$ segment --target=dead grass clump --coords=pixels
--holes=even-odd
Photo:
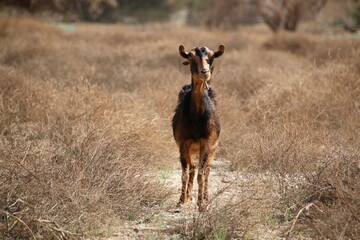
[[[222,240],[236,238],[243,238],[253,226],[252,226],[250,222],[246,222],[245,219],[249,218],[250,214],[246,205],[239,202],[235,204],[227,202],[227,203],[221,206],[220,204],[213,204],[205,213],[201,213],[197,216],[193,218],[190,226],[184,234],[189,236],[190,235],[192,239],[220,239]]]
[[[144,163],[154,155],[146,148],[137,146],[143,141],[141,130],[141,120],[122,118],[121,107],[122,102],[109,96],[98,87],[92,86],[85,81],[58,83],[53,82],[41,83],[25,77],[17,73],[9,74],[9,68],[3,68],[0,94],[1,98],[0,138],[1,144],[0,164],[1,208],[1,232],[3,236],[24,238],[36,234],[49,237],[52,231],[59,237],[62,233],[72,236],[65,231],[57,231],[61,226],[73,232],[83,232],[103,226],[119,219],[137,219],[147,213],[152,206],[161,204],[167,192],[154,181],[154,176],[146,169]],[[133,124],[123,125],[124,121],[133,121]]]
[[[283,32],[281,33],[276,35],[272,37],[272,38],[265,42],[263,46],[267,49],[275,50],[280,51],[287,51],[294,54],[302,56],[307,55],[308,53],[313,51],[315,47],[315,45],[314,41],[309,40],[309,39],[301,34],[297,33],[287,33]]]
[[[302,33],[287,33],[283,32],[274,36],[263,43],[263,47],[268,50],[282,51],[291,53],[300,56],[305,57],[314,64],[320,66],[330,61],[337,62],[341,62],[349,64],[355,64],[358,66],[359,59],[360,45],[358,41],[354,41],[341,39],[332,39],[309,35]]]
[[[271,179],[275,179],[277,191],[281,198],[277,207],[281,213],[278,222],[288,223],[288,230],[287,235],[293,237],[299,234],[312,234],[329,239],[359,239],[359,229],[360,223],[358,218],[359,200],[359,149],[358,120],[360,116],[359,105],[359,72],[357,66],[357,60],[358,44],[348,41],[346,46],[343,41],[332,43],[328,41],[326,47],[309,47],[302,56],[310,61],[314,57],[323,54],[325,48],[331,51],[341,46],[339,54],[347,57],[328,57],[321,67],[310,68],[306,73],[303,69],[288,76],[285,71],[273,78],[272,84],[264,85],[259,91],[258,95],[250,100],[248,106],[249,111],[244,118],[248,127],[243,129],[244,133],[241,140],[242,146],[238,151],[236,156],[240,160],[233,162],[235,168],[249,167],[256,172],[268,172]],[[293,48],[282,43],[277,44],[286,51],[294,53]],[[300,49],[305,47],[300,44]]]
[[[290,227],[287,235],[290,236],[297,232],[302,231],[305,229],[310,229],[312,233],[325,239],[358,239],[360,236],[360,222],[359,215],[360,187],[359,183],[360,173],[360,156],[358,151],[354,149],[349,149],[345,146],[334,146],[332,150],[328,151],[327,156],[323,158],[321,163],[318,163],[318,167],[310,174],[306,174],[306,180],[302,182],[288,192],[287,200],[294,203],[289,210],[294,212]]]
[[[220,187],[210,200],[204,212],[197,212],[194,208],[193,215],[179,220],[175,220],[171,222],[171,226],[167,231],[181,236],[187,239],[216,239],[220,240],[231,239],[239,239],[246,238],[251,231],[255,229],[257,215],[261,209],[265,209],[264,202],[258,201],[259,193],[258,194],[259,188],[255,187],[259,183],[258,179],[254,180],[254,179],[246,181],[246,185],[239,177],[231,180],[231,183],[227,183],[224,187]],[[220,185],[223,183],[217,183]]]

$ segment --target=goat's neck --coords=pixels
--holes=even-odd
[[[191,103],[191,112],[196,113],[201,113],[205,112],[205,95],[207,94],[205,89],[206,87],[205,82],[201,81],[195,81],[193,77],[192,78],[192,84]]]

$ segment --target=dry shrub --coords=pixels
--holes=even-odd
[[[293,33],[293,34],[283,32],[278,35],[273,36],[270,40],[264,43],[264,47],[267,49],[290,52],[299,55],[307,55],[307,53],[315,51],[314,50],[315,46],[314,42],[310,40],[302,34]]]
[[[229,183],[217,182],[218,189],[213,195],[206,207],[206,211],[199,212],[194,209],[185,209],[184,217],[180,219],[175,219],[170,222],[171,227],[167,230],[172,234],[176,234],[186,239],[242,239],[247,237],[255,229],[258,222],[259,212],[264,212],[268,211],[271,204],[266,199],[262,199],[265,193],[260,193],[263,189],[264,183],[261,179],[255,176],[242,176],[242,174],[247,175],[243,172],[229,175]]]
[[[360,188],[359,184],[360,170],[360,155],[357,149],[347,149],[347,145],[339,145],[332,148],[324,157],[316,170],[306,176],[306,180],[299,184],[296,189],[291,189],[288,194],[288,198],[295,202],[291,210],[296,213],[296,217],[292,221],[295,230],[300,231],[304,229],[311,229],[317,236],[321,236],[324,239],[358,239],[360,236],[359,206],[360,196],[359,192]],[[294,234],[290,230],[289,235]]]
[[[52,233],[61,237],[58,225],[74,232],[82,232],[111,224],[118,219],[137,219],[147,213],[152,206],[161,204],[167,192],[155,181],[155,174],[150,173],[147,168],[148,160],[155,156],[147,146],[151,146],[149,140],[144,137],[149,131],[145,127],[150,125],[147,118],[136,118],[132,115],[128,116],[124,114],[127,108],[136,109],[125,96],[110,96],[100,87],[90,84],[85,80],[76,80],[57,83],[53,81],[43,82],[34,80],[14,71],[11,67],[1,67],[0,74],[2,80],[0,89],[1,103],[0,127],[1,137],[0,172],[1,176],[0,189],[2,215],[1,234],[10,237],[31,237],[29,228],[35,234],[46,236]],[[18,222],[19,217],[24,223]],[[27,225],[29,230],[23,227]]]
[[[289,222],[287,235],[293,237],[300,233],[311,234],[327,239],[358,239],[360,222],[358,218],[359,200],[359,147],[358,120],[360,116],[359,106],[360,98],[358,58],[359,46],[357,42],[338,40],[313,39],[302,35],[288,35],[284,34],[265,43],[266,48],[280,50],[286,53],[294,54],[310,62],[315,58],[321,57],[323,61],[320,66],[308,66],[290,74],[285,70],[271,77],[272,83],[263,85],[256,95],[251,98],[246,106],[248,110],[243,118],[247,124],[241,137],[241,147],[236,154],[236,160],[232,162],[234,168],[250,167],[254,172],[268,172],[272,179],[276,180],[276,186],[281,197],[278,207],[281,213],[278,217],[280,222]],[[336,50],[338,54],[332,55]]]
[[[191,223],[186,230],[183,234],[191,236],[191,239],[222,239],[243,238],[253,226],[248,222],[245,219],[249,218],[250,214],[248,210],[249,206],[245,206],[244,202],[240,202],[234,203],[228,202],[220,204],[219,203],[213,203],[209,206],[207,211],[199,214],[193,218]]]
[[[336,62],[340,62],[344,64],[349,64],[355,67],[356,72],[359,66],[359,59],[360,43],[357,41],[352,41],[340,39],[328,39],[320,38],[302,33],[290,33],[282,32],[277,35],[272,37],[263,44],[264,48],[268,50],[274,50],[278,51],[289,52],[297,56],[304,57],[308,60],[317,65],[322,65],[330,61]]]

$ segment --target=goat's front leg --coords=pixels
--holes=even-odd
[[[182,182],[181,195],[179,200],[178,207],[180,207],[188,201],[189,188],[190,168],[191,164],[190,159],[191,161],[188,151],[188,149],[185,144],[180,147],[180,160],[182,168],[182,179],[181,177]]]
[[[204,199],[205,201],[209,201],[209,197],[208,182],[211,169],[211,162],[215,156],[215,155],[217,151],[217,145],[214,146],[210,149],[208,155],[207,165],[204,171],[205,172],[204,192]]]
[[[205,206],[206,202],[204,201],[208,200],[208,189],[207,191],[208,174],[210,170],[209,163],[209,149],[206,142],[202,143],[201,141],[200,145],[200,149],[199,168],[197,177],[198,185],[198,200],[197,204],[199,208],[199,212],[205,210]]]
[[[181,157],[182,171],[182,178],[181,176],[182,184],[181,193],[178,205],[179,207],[184,204],[186,203],[187,199],[187,195],[188,191],[187,190],[189,179],[189,166],[186,162],[184,158]]]

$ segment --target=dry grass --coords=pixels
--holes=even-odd
[[[218,240],[233,239],[254,239],[258,238],[271,239],[277,236],[276,234],[267,234],[268,226],[264,226],[270,221],[272,221],[273,216],[276,212],[272,201],[276,198],[273,192],[267,190],[273,188],[273,181],[270,181],[265,175],[249,174],[245,171],[231,172],[232,177],[236,176],[231,182],[220,188],[213,194],[205,212],[195,213],[192,219],[174,224],[180,234],[191,239],[214,239]]]
[[[1,233],[9,236],[30,237],[29,227],[34,234],[43,235],[52,231],[59,236],[58,226],[79,234],[119,221],[139,219],[153,211],[152,206],[161,205],[167,190],[159,184],[155,176],[160,166],[178,164],[177,149],[171,136],[170,121],[177,99],[177,92],[189,79],[189,70],[182,65],[176,49],[180,43],[189,48],[201,44],[215,49],[222,42],[228,47],[225,56],[216,63],[214,86],[218,94],[222,122],[221,151],[218,157],[231,160],[231,170],[262,176],[269,184],[258,184],[255,191],[262,200],[251,199],[247,204],[216,203],[216,197],[206,213],[198,217],[187,231],[177,230],[189,238],[242,237],[254,223],[267,224],[271,218],[280,226],[285,226],[290,237],[295,237],[301,234],[316,238],[345,239],[359,239],[359,207],[360,193],[359,185],[360,43],[355,41],[328,38],[304,33],[271,35],[266,28],[243,29],[236,32],[208,32],[204,30],[166,25],[137,26],[77,24],[74,32],[64,32],[54,25],[31,19],[3,19],[0,23],[0,185]],[[245,193],[235,200],[248,200]],[[251,222],[243,221],[251,215]],[[46,222],[39,220],[50,220],[58,224]]]
[[[269,72],[272,76],[269,84],[263,86],[248,103],[246,112],[242,120],[247,126],[240,137],[241,145],[233,162],[235,168],[249,166],[257,172],[270,172],[272,178],[276,179],[279,193],[281,197],[278,207],[281,213],[279,221],[291,222],[286,235],[290,237],[304,232],[310,236],[328,239],[359,239],[358,201],[360,197],[358,180],[360,168],[359,135],[359,122],[360,112],[359,105],[360,81],[359,60],[360,43],[342,40],[330,40],[302,34],[290,35],[282,34],[266,41],[263,46],[272,53],[281,54],[284,59],[282,66]],[[297,57],[298,68],[292,70],[293,56]]]
[[[158,135],[156,141],[147,138],[157,133],[153,129],[157,118],[156,113],[147,114],[144,110],[148,107],[141,100],[134,103],[135,95],[124,92],[109,94],[107,90],[81,77],[76,77],[76,72],[70,74],[61,62],[66,62],[68,66],[76,64],[76,52],[71,54],[72,49],[66,49],[66,36],[52,27],[47,27],[37,22],[31,23],[20,20],[11,20],[1,44],[1,66],[0,71],[1,81],[0,85],[1,107],[0,129],[1,135],[1,156],[0,160],[1,170],[1,208],[8,212],[22,217],[24,224],[16,223],[15,218],[3,219],[1,230],[7,236],[29,236],[27,229],[20,230],[26,223],[33,232],[43,234],[50,231],[49,224],[42,224],[41,219],[49,219],[74,232],[82,232],[111,224],[119,219],[134,220],[151,211],[151,206],[162,204],[166,190],[156,181],[155,176],[149,169],[153,165],[151,161],[159,158],[158,147],[163,139]],[[32,28],[34,33],[28,36],[40,39],[44,43],[14,37],[24,29]],[[66,73],[73,76],[67,78]],[[73,71],[78,70],[73,65]],[[56,58],[61,59],[58,63]]]

